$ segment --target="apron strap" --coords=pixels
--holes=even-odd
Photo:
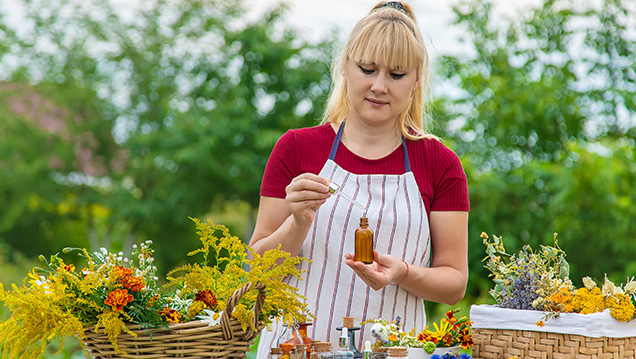
[[[407,150],[406,144],[406,140],[402,135],[402,146],[404,154],[405,168],[405,173],[410,172],[411,172],[410,162]]]
[[[331,151],[329,157],[330,160],[335,161],[335,158],[338,147],[343,133],[344,125],[346,121],[346,119],[344,119],[341,124],[336,135],[336,137],[332,145]]]
[[[329,159],[335,162],[335,158],[341,139],[346,119],[344,119],[339,127],[339,128],[334,141],[332,145],[331,152],[330,151]],[[408,154],[406,145],[406,141],[402,135],[402,145],[404,156],[405,168],[405,172],[411,172],[410,162]]]

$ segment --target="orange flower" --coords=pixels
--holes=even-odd
[[[111,306],[113,310],[118,311],[122,309],[125,305],[133,301],[133,296],[128,294],[128,291],[125,289],[116,289],[110,293],[104,302],[107,305]]]
[[[539,320],[541,321],[536,322],[536,325],[539,327],[543,327],[545,326],[545,322],[544,324],[543,320]]]
[[[129,276],[132,276],[134,273],[132,269],[121,266],[116,266],[112,269],[111,276],[112,276],[118,280],[123,279]]]
[[[144,288],[145,287],[145,283],[143,279],[143,278],[135,276],[128,276],[123,279],[123,284],[126,289],[130,289],[133,292],[137,292]]]
[[[164,316],[168,322],[175,323],[179,323],[179,322],[181,318],[181,315],[178,311],[165,307],[159,314]]]
[[[154,305],[159,300],[160,296],[158,293],[157,295],[156,295],[152,297],[148,300],[146,305],[146,309],[150,309],[150,307]]]
[[[471,348],[474,343],[472,336],[467,328],[460,333],[459,339],[461,343],[462,348],[467,350]]]
[[[214,309],[218,303],[216,296],[209,290],[202,290],[204,291],[197,292],[195,295],[195,300],[203,302],[206,305],[211,309]]]
[[[453,335],[451,333],[447,333],[441,338],[441,342],[445,344],[447,345],[445,346],[449,346],[453,343],[454,339]]]

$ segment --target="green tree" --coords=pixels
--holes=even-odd
[[[595,4],[548,0],[526,15],[507,19],[497,17],[493,3],[480,1],[463,2],[455,7],[456,25],[465,30],[465,41],[473,48],[470,56],[449,56],[441,59],[439,76],[459,90],[437,96],[437,108],[443,124],[441,130],[465,162],[471,195],[470,245],[471,291],[475,295],[491,284],[481,263],[484,248],[479,237],[481,231],[503,235],[512,250],[518,250],[524,244],[552,244],[552,233],[556,232],[573,265],[572,279],[576,281],[586,274],[601,279],[604,273],[623,276],[633,274],[634,262],[625,254],[634,249],[632,236],[636,229],[632,221],[636,191],[628,185],[636,173],[632,162],[635,134],[636,103],[633,94],[636,87],[636,43],[629,32],[636,14],[627,1],[607,0]]]
[[[64,242],[71,225],[81,235],[93,238],[92,247],[103,245],[128,247],[131,241],[149,238],[154,240],[166,266],[182,259],[195,238],[188,216],[202,216],[212,208],[233,201],[244,201],[254,208],[258,201],[258,188],[266,160],[275,142],[288,128],[310,125],[318,118],[329,84],[327,58],[331,43],[309,44],[284,26],[281,19],[286,7],[281,5],[253,23],[245,24],[243,2],[193,0],[178,2],[147,1],[122,7],[113,2],[65,0],[45,1],[25,0],[18,3],[24,10],[24,30],[13,29],[6,20],[0,23],[0,47],[6,50],[1,60],[9,70],[6,81],[11,84],[37,83],[37,87],[52,89],[47,94],[64,112],[68,103],[73,109],[63,121],[70,134],[67,141],[45,129],[39,132],[42,137],[55,138],[59,146],[35,146],[36,137],[27,137],[17,127],[15,141],[34,153],[46,154],[38,163],[38,176],[20,172],[21,164],[35,165],[27,159],[16,164],[3,161],[17,147],[7,142],[0,165],[3,175],[30,177],[22,186],[3,185],[5,206],[14,210],[0,213],[0,234],[14,245],[42,234],[41,212],[23,204],[35,195],[53,208],[71,208],[78,222],[63,212],[50,221],[67,227],[56,232],[58,242]],[[80,130],[70,125],[76,108],[82,106],[92,109],[81,113],[85,126]],[[26,118],[14,112],[9,102],[7,112],[22,127]],[[68,166],[52,169],[50,161],[55,156]],[[82,141],[81,150],[72,151],[74,141]],[[21,203],[17,201],[11,191],[18,191]],[[18,231],[18,218],[25,223]]]

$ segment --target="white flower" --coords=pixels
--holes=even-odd
[[[633,276],[632,278],[628,280],[628,281],[625,285],[625,292],[630,295],[636,293],[636,280],[635,282]]]
[[[605,275],[605,281],[602,287],[601,292],[602,290],[602,295],[605,297],[611,296],[618,293],[624,293],[622,289],[623,288],[618,287],[611,281]]]
[[[169,307],[177,311],[183,312],[185,311],[192,305],[193,301],[192,299],[183,299],[177,296],[173,296]]]
[[[597,284],[588,276],[582,278],[582,281],[586,289],[591,290],[597,286]]]
[[[221,311],[217,313],[211,310],[205,309],[202,310],[208,315],[202,315],[196,316],[200,319],[205,323],[208,323],[208,326],[215,326],[219,324],[220,324],[221,316],[223,312]]]

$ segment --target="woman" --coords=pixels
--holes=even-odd
[[[426,322],[423,300],[454,304],[464,296],[468,276],[467,257],[467,227],[469,206],[466,176],[456,155],[422,128],[423,103],[428,76],[428,58],[425,45],[410,6],[400,2],[381,2],[354,27],[342,54],[332,67],[333,87],[321,126],[287,131],[275,146],[264,173],[258,217],[250,245],[260,254],[281,244],[283,250],[312,260],[303,264],[306,280],[290,280],[306,298],[316,318],[309,334],[314,340],[337,342],[339,333],[335,328],[342,325],[342,316],[354,317],[356,323],[373,318],[393,319],[400,315],[404,329],[422,331]],[[353,261],[354,233],[362,216],[368,217],[370,226],[375,232],[374,263],[368,264]],[[266,358],[270,347],[275,343],[275,332],[265,331],[261,336],[258,358]],[[328,189],[330,181],[364,207],[364,211]],[[369,339],[364,329],[357,336],[357,347]]]

